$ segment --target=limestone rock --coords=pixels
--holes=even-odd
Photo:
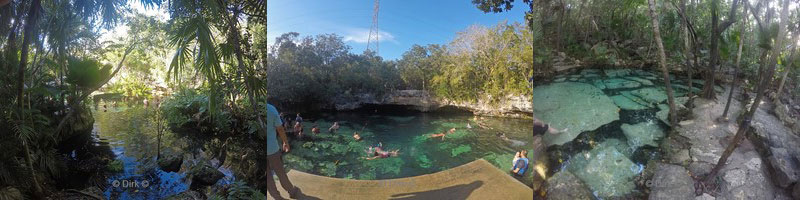
[[[548,196],[547,199],[554,200],[589,200],[594,199],[592,194],[590,190],[585,186],[583,182],[568,171],[564,170],[556,173],[551,177],[547,180],[547,192]]]
[[[626,157],[615,148],[606,145],[602,145],[590,151],[591,159],[583,168],[574,172],[577,177],[584,181],[595,194],[603,198],[610,197],[620,197],[628,193],[635,188],[633,179],[642,169]]]
[[[792,189],[792,197],[795,199],[800,199],[800,183],[796,183]]]
[[[772,155],[768,159],[769,162],[773,169],[773,180],[775,183],[777,185],[785,188],[798,181],[798,166],[794,158],[790,156],[786,149],[782,148],[771,148]]]
[[[688,174],[687,170],[681,166],[668,164],[659,164],[656,172],[650,183],[651,192],[649,198],[651,200],[662,200],[685,199],[694,199],[694,181]]]
[[[685,149],[679,151],[670,157],[670,162],[673,163],[677,164],[681,164],[686,165],[684,164],[692,160],[689,154],[689,151]]]
[[[659,109],[660,110],[656,113],[656,117],[663,122],[668,125],[670,125],[669,120],[669,106],[665,104],[660,104],[657,106]]]
[[[690,163],[688,168],[691,173],[697,176],[703,176],[709,173],[713,167],[713,165],[712,164],[700,161],[695,161]]]
[[[603,125],[619,119],[618,107],[613,102],[610,98],[597,88],[589,84],[572,82],[564,82],[541,86],[534,88],[533,104],[536,105],[533,109],[534,115],[541,120],[550,123],[552,127],[560,129],[569,128],[566,132],[559,134],[545,134],[543,138],[547,145],[561,145],[574,139],[582,132],[596,129]]]
[[[622,124],[621,127],[622,130],[628,140],[628,145],[632,147],[637,148],[641,146],[649,145],[654,147],[658,147],[656,141],[664,137],[664,132],[658,124],[651,121],[647,121],[649,122],[644,122],[633,125],[627,124]]]
[[[704,194],[700,196],[696,196],[695,199],[696,200],[716,200],[716,198],[707,193],[702,193]]]

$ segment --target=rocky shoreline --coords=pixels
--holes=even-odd
[[[332,109],[339,111],[355,110],[369,104],[376,105],[387,105],[404,106],[410,109],[422,112],[428,112],[435,111],[446,106],[450,106],[470,111],[477,115],[520,118],[528,118],[532,115],[533,109],[531,98],[520,95],[507,95],[494,102],[490,101],[492,97],[487,95],[477,102],[457,101],[443,98],[435,97],[426,91],[420,90],[399,90],[384,95],[380,97],[372,94],[363,94],[348,96],[340,96],[333,101]]]

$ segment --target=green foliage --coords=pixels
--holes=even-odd
[[[69,58],[67,67],[68,71],[66,81],[77,86],[81,88],[89,88],[98,86],[103,81],[110,75],[111,65],[104,65],[99,62],[98,61],[86,58]]]
[[[266,196],[258,190],[248,186],[244,182],[238,181],[237,181],[225,186],[224,191],[220,194],[216,194],[212,195],[207,199],[230,200],[239,200],[262,199],[266,199]]]
[[[223,131],[221,132],[231,131],[231,124],[234,118],[229,111],[214,111],[210,109],[210,103],[209,99],[213,99],[206,93],[200,93],[196,90],[192,89],[182,89],[168,99],[163,102],[160,108],[168,124],[174,128],[186,127],[188,125],[194,125],[202,130]],[[216,114],[211,114],[214,112],[219,112]]]
[[[121,94],[129,101],[137,101],[144,99],[150,99],[152,95],[153,87],[149,84],[135,76],[125,76],[120,79],[107,87],[107,91],[114,93]]]
[[[106,167],[109,172],[114,173],[122,172],[124,168],[123,162],[120,160],[114,160],[110,162],[109,162]]]
[[[349,53],[350,47],[345,44],[340,36],[329,34],[300,38],[298,33],[286,33],[277,38],[271,48],[268,60],[267,87],[270,91],[270,101],[285,103],[328,104],[332,102],[349,101],[356,99],[358,95],[369,94],[379,98],[388,91],[400,89],[424,89],[432,92],[437,96],[460,101],[473,101],[491,96],[491,100],[496,100],[507,95],[530,95],[528,79],[533,73],[533,49],[529,44],[533,42],[533,35],[524,25],[502,23],[490,28],[476,26],[458,34],[457,38],[448,45],[415,45],[410,49],[397,61],[385,61],[374,53],[369,51],[356,55]]]
[[[442,66],[446,66],[447,70],[442,70],[440,74],[435,75],[431,81],[434,92],[437,96],[459,101],[473,101],[485,99],[486,95],[491,96],[490,102],[509,95],[529,95],[528,77],[533,76],[533,50],[530,45],[531,41],[529,30],[518,24],[511,25],[503,23],[490,28],[474,26],[463,32],[458,33],[456,39],[447,46],[448,53]]]
[[[428,168],[432,167],[432,163],[430,159],[424,154],[419,154],[421,155],[417,156],[417,164],[418,162],[420,167],[428,169]]]

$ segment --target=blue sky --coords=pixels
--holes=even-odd
[[[471,25],[478,24],[486,26],[492,26],[503,21],[524,23],[524,14],[529,8],[520,1],[515,2],[513,10],[500,13],[484,13],[476,8],[469,0],[382,0],[380,6],[378,24],[380,31],[380,55],[386,59],[397,59],[414,44],[426,45],[431,44],[447,44],[454,38],[457,32],[462,31]],[[366,48],[367,39],[372,22],[374,0],[268,0],[268,40],[271,45],[276,37],[288,32],[299,32],[301,37],[329,33],[334,33],[344,38],[347,44],[351,46],[351,53],[362,53]]]

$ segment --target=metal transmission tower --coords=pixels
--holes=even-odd
[[[379,55],[379,34],[378,22],[379,4],[379,0],[375,0],[373,14],[372,24],[368,38],[368,42],[366,50],[367,51],[371,50],[371,46],[374,42],[374,47],[373,51],[375,51],[376,55]]]

